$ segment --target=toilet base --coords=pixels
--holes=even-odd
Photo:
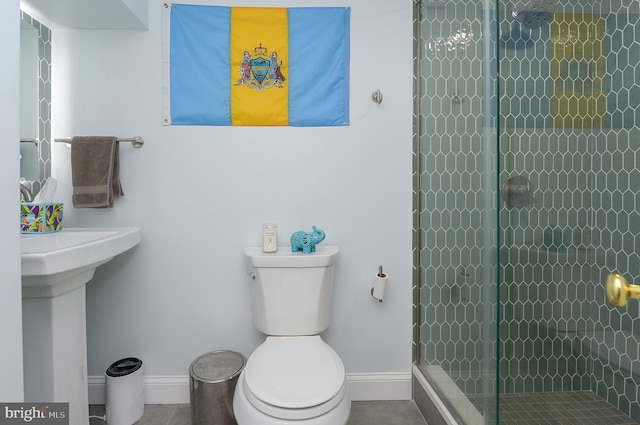
[[[238,425],[346,425],[350,414],[351,406],[351,402],[348,394],[331,410],[319,416],[307,419],[296,420],[277,418],[268,415],[255,408],[249,401],[244,392],[244,381],[242,375],[237,384],[234,395],[233,406],[234,414]]]

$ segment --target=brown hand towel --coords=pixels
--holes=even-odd
[[[89,136],[87,137],[73,137],[71,144],[71,158],[73,193],[72,199],[74,207],[78,208],[103,207],[112,207],[114,199],[124,195],[119,178],[119,159],[117,137]]]

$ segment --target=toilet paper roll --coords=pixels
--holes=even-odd
[[[380,302],[383,301],[386,289],[387,284],[388,276],[387,274],[380,275],[376,274],[373,280],[373,287],[371,291],[372,297]]]

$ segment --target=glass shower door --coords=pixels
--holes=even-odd
[[[640,419],[639,389],[640,377],[640,322],[637,300],[617,308],[607,301],[603,284],[610,271],[618,271],[631,280],[639,278],[640,206],[640,133],[637,128],[640,118],[640,22],[636,2],[571,2],[534,1],[528,4],[501,2],[499,51],[500,71],[500,234],[500,299],[499,424],[551,424],[594,423],[637,424]]]
[[[618,295],[640,294],[633,286],[625,289],[623,278],[640,284],[640,2],[628,0],[615,2],[491,1],[452,0],[448,2],[416,2],[416,135],[415,154],[416,314],[417,318],[416,363],[460,424],[640,424],[640,302],[632,298],[623,306],[614,306],[606,298],[604,281],[615,270]]]

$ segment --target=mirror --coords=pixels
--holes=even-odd
[[[51,69],[51,30],[24,12],[21,12],[20,59],[20,177],[33,191],[37,192],[47,177],[51,175],[50,152],[50,125],[51,83],[50,79]]]

